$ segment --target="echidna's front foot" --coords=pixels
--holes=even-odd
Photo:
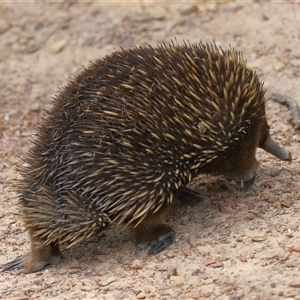
[[[247,181],[243,181],[239,182],[236,183],[238,188],[243,191],[248,191],[252,190],[256,177],[255,175],[253,178]]]
[[[163,250],[173,242],[175,237],[175,232],[170,226],[163,224],[160,225],[154,228],[148,229],[144,231],[138,230],[137,233],[137,242],[136,253],[144,249],[150,245],[153,240],[155,242],[152,244],[148,253],[150,255],[157,253]]]
[[[44,245],[40,247],[33,249],[29,255],[23,256],[5,264],[3,267],[2,271],[7,271],[12,270],[18,268],[20,269],[20,273],[31,273],[39,271],[45,267],[45,266],[50,264],[55,265],[59,264],[62,258],[62,255],[59,249],[58,245],[51,244],[49,245]]]
[[[232,180],[235,181],[238,188],[244,191],[248,191],[251,190],[254,184],[256,177],[256,171],[254,170],[250,170],[245,172],[233,171],[229,171],[224,173],[224,174],[228,180]]]

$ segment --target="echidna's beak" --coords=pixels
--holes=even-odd
[[[285,150],[270,137],[268,137],[264,144],[259,147],[261,148],[273,155],[282,160],[289,161],[293,160],[290,152]]]

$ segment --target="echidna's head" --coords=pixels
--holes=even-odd
[[[269,126],[267,122],[266,117],[260,119],[259,128],[253,136],[249,136],[247,141],[241,144],[241,148],[236,151],[240,153],[240,156],[236,158],[236,163],[231,170],[223,172],[228,179],[231,179],[241,184],[242,187],[247,189],[251,187],[254,182],[257,169],[259,164],[256,158],[256,148],[258,147],[272,154],[281,160],[290,161],[292,160],[291,154],[283,148],[271,138],[269,130]],[[257,143],[256,147],[252,146]]]
[[[198,65],[201,82],[198,88],[197,94],[202,101],[199,109],[201,117],[200,127],[203,128],[199,139],[202,140],[202,146],[206,147],[210,150],[203,151],[207,156],[208,163],[201,169],[205,171],[215,170],[216,172],[223,173],[229,178],[239,182],[254,182],[255,175],[258,165],[256,158],[256,150],[258,146],[282,160],[291,160],[291,154],[282,148],[270,137],[269,128],[266,117],[265,106],[265,91],[261,82],[255,72],[248,68],[241,54],[232,49],[225,51],[215,45],[209,46],[202,45],[204,51]]]

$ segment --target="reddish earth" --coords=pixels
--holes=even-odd
[[[148,256],[145,250],[136,255],[134,242],[130,232],[113,228],[84,243],[64,252],[64,260],[59,266],[50,266],[38,273],[25,275],[13,271],[0,274],[0,299],[220,299],[300,299],[300,208],[299,157],[300,149],[298,132],[294,129],[290,113],[287,108],[270,100],[267,104],[267,113],[273,137],[292,153],[294,160],[290,163],[281,161],[258,149],[257,156],[262,168],[253,190],[246,193],[221,189],[209,196],[208,192],[217,179],[205,176],[195,182],[194,186],[206,196],[203,202],[187,206],[178,203],[170,208],[167,222],[176,229],[176,240],[168,249],[154,256]],[[0,244],[1,264],[27,252],[29,246],[27,234],[17,216],[16,200],[10,189],[10,181],[18,176],[15,167],[21,164],[20,158],[30,146],[29,139],[44,109],[51,107],[51,96],[85,65],[121,46],[125,48],[146,43],[154,45],[160,42],[169,42],[174,36],[179,41],[185,40],[210,42],[214,40],[225,48],[230,44],[244,53],[249,65],[254,68],[265,83],[268,93],[279,92],[300,100],[299,78],[300,74],[300,5],[293,1],[231,2],[156,3],[141,0],[135,3],[67,3],[22,3],[0,2],[0,139]]]

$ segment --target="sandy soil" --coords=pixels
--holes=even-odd
[[[176,240],[168,249],[154,256],[148,256],[145,250],[135,255],[135,247],[131,233],[113,228],[84,243],[64,252],[64,261],[58,266],[50,266],[38,273],[25,275],[16,272],[0,273],[0,299],[216,299],[300,299],[300,230],[299,137],[293,126],[288,109],[272,101],[267,101],[267,110],[272,136],[293,153],[293,163],[282,162],[258,149],[257,156],[262,166],[253,191],[245,193],[220,189],[212,195],[207,194],[217,178],[205,177],[195,183],[196,188],[206,195],[204,202],[187,205],[177,204],[171,207],[167,222],[176,229]],[[109,53],[120,46],[127,48],[147,42],[153,45],[163,41],[169,42],[175,35],[179,41],[185,40],[210,42],[214,40],[225,48],[230,44],[242,51],[250,66],[256,70],[270,92],[280,92],[300,100],[299,78],[300,74],[300,5],[292,1],[279,2],[217,3],[196,2],[192,3],[157,3],[142,1],[135,3],[8,3],[0,2],[0,168],[0,244],[1,264],[29,251],[28,236],[17,216],[16,202],[10,189],[10,180],[18,176],[14,167],[21,164],[20,158],[30,146],[29,138],[44,109],[51,106],[51,96],[85,65],[90,61]]]

